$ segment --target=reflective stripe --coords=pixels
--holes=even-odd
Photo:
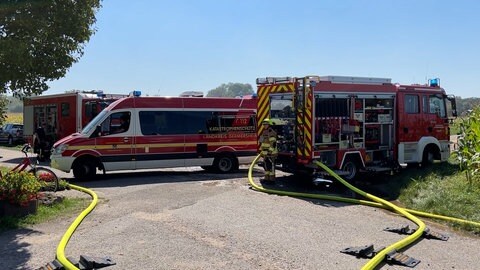
[[[263,150],[267,150],[272,146],[270,144],[266,143],[262,143],[260,149],[260,150],[265,151]]]

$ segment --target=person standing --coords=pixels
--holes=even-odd
[[[32,146],[34,150],[34,154],[35,152],[39,161],[45,161],[49,156],[46,152],[48,148],[48,144],[45,130],[46,123],[43,123],[37,127],[34,134],[33,135],[32,142]]]
[[[260,140],[260,154],[263,158],[264,162],[265,176],[263,180],[266,184],[275,183],[275,160],[277,156],[278,152],[276,146],[277,138],[277,134],[273,128],[272,129],[273,123],[270,119],[264,119],[262,123],[264,128]]]

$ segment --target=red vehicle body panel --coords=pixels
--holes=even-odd
[[[450,133],[447,111],[447,102],[452,100],[446,95],[446,91],[437,84],[427,85],[409,85],[391,84],[391,79],[335,76],[309,76],[296,78],[284,77],[279,78],[271,77],[257,79],[258,111],[257,123],[269,118],[278,122],[279,143],[280,147],[278,161],[287,171],[295,170],[295,163],[301,168],[310,164],[315,160],[322,160],[334,169],[343,169],[347,160],[353,161],[359,169],[378,169],[388,163],[392,167],[398,164],[423,162],[432,158],[444,161],[448,158]],[[261,135],[263,126],[257,124],[257,135]]]
[[[235,163],[242,163],[243,157],[252,159],[255,155],[257,146],[255,128],[256,99],[226,98],[172,97],[129,97],[115,101],[108,107],[91,123],[103,127],[98,136],[90,131],[86,134],[73,134],[55,143],[54,149],[64,145],[68,145],[61,155],[53,156],[52,163],[58,163],[61,158],[72,158],[70,165],[57,165],[60,170],[69,170],[77,158],[91,157],[96,159],[98,167],[107,171],[117,170],[142,169],[185,166],[214,166],[219,158],[227,156]],[[121,113],[131,114],[129,130],[120,134],[116,134],[103,130],[108,120],[112,129],[114,122],[114,116]],[[176,133],[176,130],[185,130],[186,133]]]

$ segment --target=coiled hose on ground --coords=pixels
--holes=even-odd
[[[314,163],[316,165],[324,170],[345,186],[356,193],[370,200],[362,200],[337,196],[284,191],[271,189],[267,189],[256,184],[253,180],[253,168],[260,158],[259,154],[251,164],[248,171],[248,179],[251,186],[256,190],[272,194],[309,198],[336,201],[382,208],[394,211],[406,217],[418,225],[418,229],[414,233],[403,239],[387,247],[378,253],[361,268],[364,269],[374,269],[384,259],[386,254],[393,250],[399,250],[409,245],[418,239],[422,235],[426,225],[414,215],[438,219],[454,222],[473,225],[474,226],[480,227],[480,223],[456,218],[433,214],[409,209],[399,207],[387,201],[358,189],[344,180],[325,165],[317,161]]]

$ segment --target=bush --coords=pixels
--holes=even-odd
[[[28,202],[37,198],[37,194],[41,188],[41,184],[36,178],[33,174],[26,172],[7,172],[0,180],[0,200],[7,201],[12,204],[23,205],[28,205]]]

